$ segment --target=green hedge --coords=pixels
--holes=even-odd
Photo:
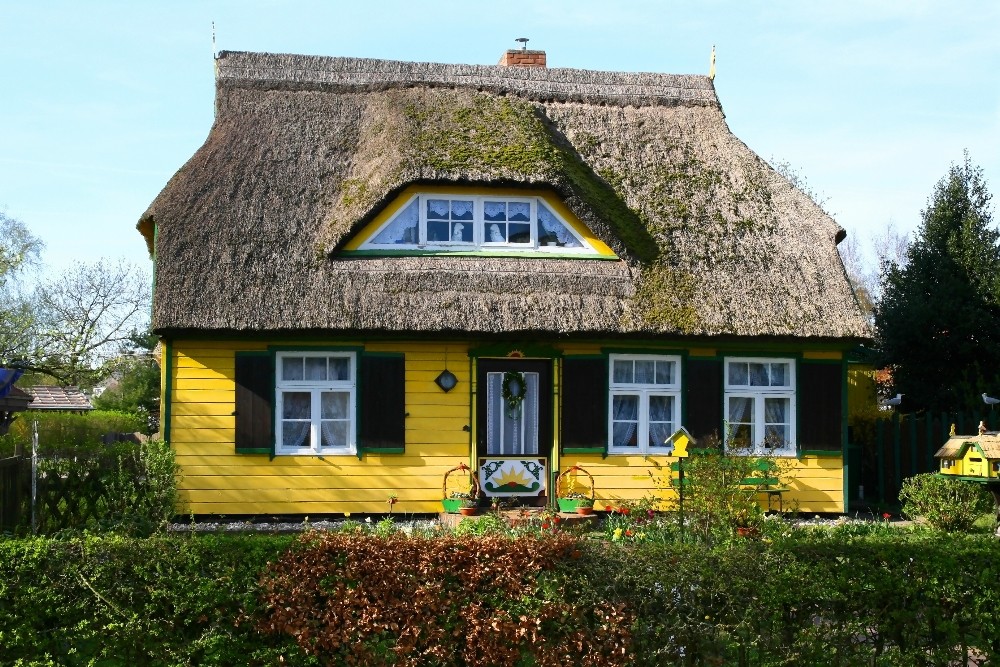
[[[746,665],[868,665],[963,664],[963,651],[995,660],[1000,654],[1000,544],[996,539],[900,531],[898,535],[850,538],[819,533],[766,543],[750,542],[724,548],[669,544],[614,544],[593,540],[578,541],[570,557],[545,570],[511,610],[531,607],[533,598],[545,602],[541,608],[598,609],[612,604],[624,611],[610,623],[626,622],[631,626],[613,636],[631,638],[622,662],[637,665],[707,664]],[[350,580],[338,578],[339,569],[300,564],[336,562],[345,542],[330,542],[320,560],[282,559],[288,548],[308,549],[292,537],[258,534],[242,536],[85,537],[65,540],[0,540],[0,665],[200,665],[341,664],[327,656],[304,656],[292,635],[280,632],[303,626],[268,623],[284,594],[269,574],[269,607],[260,582],[269,562],[281,563],[292,595],[302,595],[295,583],[365,596],[369,581],[421,578],[423,573],[386,562],[357,570]],[[368,640],[351,632],[364,618],[343,622],[317,615],[313,627],[341,627],[344,642]],[[447,599],[461,589],[465,564],[452,577],[434,581],[433,597]],[[443,618],[415,616],[407,621],[432,631]],[[393,655],[393,635],[379,635],[381,655]],[[434,540],[416,540],[389,548],[423,549]],[[466,665],[458,651],[433,664]],[[432,664],[400,653],[397,664]],[[400,537],[357,536],[359,540],[396,540]],[[503,598],[491,598],[483,602],[508,608]],[[312,571],[323,580],[310,581]]]
[[[102,445],[102,437],[110,433],[128,433],[143,432],[146,428],[145,417],[135,413],[107,410],[94,410],[84,413],[52,412],[26,412],[18,414],[7,435],[0,436],[0,458],[12,456],[17,444],[21,444],[26,454],[31,453],[32,423],[38,421],[40,452],[44,455],[66,455],[76,448]]]

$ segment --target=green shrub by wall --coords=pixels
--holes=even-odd
[[[129,433],[142,432],[146,427],[144,417],[135,413],[107,410],[95,410],[82,413],[56,412],[26,412],[18,414],[7,435],[0,437],[0,458],[13,455],[17,444],[22,445],[26,454],[31,455],[32,423],[38,422],[40,452],[45,455],[55,454],[64,455],[75,448],[101,445],[103,436],[110,433]]]
[[[477,636],[454,635],[451,653],[413,657],[400,653],[397,664],[469,665],[461,649],[467,641],[497,648],[496,638],[538,627],[557,639],[582,629],[589,646],[630,636],[619,661],[635,665],[965,665],[964,652],[996,661],[1000,651],[1000,543],[992,537],[902,531],[866,537],[796,533],[770,544],[752,540],[722,548],[666,543],[620,543],[562,538],[552,548],[526,548],[527,541],[506,548],[498,536],[411,540],[396,535],[337,538],[312,551],[293,537],[271,535],[165,536],[143,539],[118,537],[0,540],[0,665],[286,665],[342,664],[343,655],[330,648],[308,656],[296,645],[311,637],[337,637],[341,647],[361,640],[377,655],[391,656],[405,627],[410,647],[420,647],[419,633],[466,627],[448,615],[454,602],[478,630]],[[378,628],[391,608],[405,610],[404,598],[423,595],[418,602],[443,611],[440,615],[410,614],[387,633]],[[488,582],[495,571],[514,587],[492,589]],[[364,610],[366,614],[329,615],[335,601],[341,610]],[[508,664],[506,654],[496,663],[483,651],[478,665]],[[602,621],[590,611],[620,609]],[[554,663],[542,651],[537,665]],[[512,624],[491,632],[492,622]]]

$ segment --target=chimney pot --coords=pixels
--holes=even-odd
[[[541,50],[511,49],[505,52],[498,63],[498,66],[511,67],[546,67],[546,52]]]

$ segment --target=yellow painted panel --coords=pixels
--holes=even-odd
[[[445,473],[459,462],[451,457],[439,457],[415,460],[409,456],[402,464],[394,464],[387,461],[377,464],[370,462],[362,462],[358,467],[334,469],[320,465],[290,465],[285,462],[289,457],[281,457],[271,461],[255,459],[250,463],[237,461],[233,459],[212,463],[213,459],[205,456],[208,463],[194,464],[196,457],[185,457],[184,477],[193,487],[195,478],[212,477],[243,476],[248,478],[268,476],[272,477],[329,476],[342,476],[347,469],[353,477],[355,470],[370,476],[375,476],[385,482],[385,475],[391,475],[393,479],[407,477],[421,477],[421,486],[427,483],[440,487]]]
[[[465,415],[457,417],[434,416],[418,417],[412,415],[405,420],[405,426],[407,431],[431,431],[436,430],[442,432],[463,432],[463,427],[470,424],[467,412]]]
[[[185,374],[179,374],[174,382],[175,400],[178,400],[176,392],[182,391],[193,390],[227,391],[234,392],[236,387],[233,379],[227,378],[220,375],[215,377],[207,377]]]
[[[468,451],[425,453],[421,454],[413,453],[386,455],[366,455],[360,460],[355,456],[324,457],[306,456],[279,456],[272,459],[266,454],[235,454],[233,448],[209,449],[207,444],[203,449],[189,447],[178,453],[178,462],[183,461],[186,470],[187,466],[229,467],[234,468],[264,466],[277,471],[290,468],[306,469],[307,474],[321,474],[316,471],[329,471],[333,474],[376,474],[369,471],[381,469],[392,475],[395,470],[421,469],[434,470],[441,468],[449,469],[463,462],[468,463]]]
[[[437,498],[441,496],[441,481],[428,476],[414,475],[398,475],[392,470],[391,478],[387,478],[384,469],[382,475],[350,475],[340,474],[285,476],[275,475],[253,476],[242,475],[230,476],[186,476],[183,485],[187,491],[252,491],[283,490],[296,494],[301,491],[328,490],[341,494],[352,491],[359,492],[349,498],[353,500],[383,498],[391,491],[416,491],[418,497],[426,497],[428,490],[432,490]],[[407,498],[413,499],[415,495],[411,493]]]
[[[318,502],[257,502],[253,501],[239,502],[204,502],[192,503],[182,496],[181,500],[184,511],[199,515],[214,515],[219,516],[255,514],[260,515],[276,515],[299,514],[317,517],[324,515],[353,515],[361,518],[364,513],[385,513],[385,503],[361,502],[340,502],[336,501]],[[408,514],[425,514],[441,512],[440,499],[436,500],[399,502],[394,508],[394,514],[401,516]]]
[[[831,360],[839,360],[843,358],[843,355],[841,351],[833,350],[832,351],[828,350],[821,351],[817,350],[808,350],[803,352],[803,358],[806,359]]]
[[[410,391],[410,387],[406,387],[406,405],[437,405],[464,406],[467,410],[471,403],[471,398],[468,391],[461,391],[455,390],[446,394],[434,385],[434,389],[437,393],[429,391]]]
[[[405,449],[405,454],[376,454],[364,453],[364,460],[378,459],[387,461],[406,456],[455,456],[467,461],[469,453],[468,443],[443,443],[439,440],[433,443],[415,443],[407,442]],[[192,454],[216,456],[232,455],[236,456],[232,443],[208,442],[199,443],[173,442],[171,444],[178,457]],[[359,462],[356,455],[328,455],[323,457],[324,461],[344,463]],[[312,456],[285,455],[276,458],[302,459],[317,458]],[[266,459],[269,455],[259,455],[241,454],[240,457],[262,456]]]
[[[326,502],[339,501],[357,503],[362,507],[367,506],[367,511],[372,512],[384,511],[387,497],[390,492],[395,492],[401,500],[440,500],[441,491],[439,487],[435,489],[409,489],[386,486],[380,489],[294,489],[284,488],[262,489],[185,489],[184,495],[192,503],[232,502],[239,503],[284,502]]]
[[[191,416],[232,416],[234,409],[234,405],[233,401],[218,403],[195,403],[175,402],[172,406],[172,415],[177,418]]]
[[[230,443],[235,443],[235,429],[223,428],[202,428],[198,429],[188,428],[176,428],[171,431],[171,444],[184,443],[223,442]]]
[[[197,429],[205,428],[212,429],[235,429],[235,418],[232,414],[224,415],[179,415],[174,414],[171,419],[172,433],[174,429],[182,429],[186,428]]]
[[[414,419],[460,418],[464,420],[462,424],[468,424],[470,412],[468,405],[436,405],[410,404],[408,403],[406,408],[409,415],[406,422],[408,426],[412,424]]]
[[[229,405],[233,404],[235,400],[235,389],[232,383],[228,389],[176,389],[173,393],[174,406],[185,403],[191,404],[216,403],[225,403]]]
[[[214,367],[210,368],[201,364],[184,366],[179,364],[174,366],[174,371],[177,379],[214,379],[227,381],[231,384],[234,380],[234,365],[227,367]]]

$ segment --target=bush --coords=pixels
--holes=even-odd
[[[0,438],[0,458],[13,455],[16,445],[21,445],[26,453],[31,453],[32,423],[38,421],[39,443],[40,453],[45,456],[52,455],[71,456],[77,449],[100,446],[104,436],[111,433],[130,433],[141,432],[146,429],[145,417],[134,413],[108,410],[94,410],[85,413],[47,412],[27,412],[19,414],[13,423],[8,434]]]
[[[902,504],[902,512],[911,519],[922,517],[932,526],[941,530],[952,532],[969,530],[977,520],[992,509],[994,504],[990,496],[981,484],[964,481],[933,473],[925,473],[908,478],[903,481],[899,497]]]
[[[300,549],[289,552],[269,568],[263,582],[267,613],[260,627],[266,631],[294,637],[303,651],[321,658],[324,664],[481,666],[529,664],[543,666],[628,664],[631,620],[616,603],[595,599],[582,606],[565,599],[573,577],[567,569],[580,555],[578,540],[562,533],[543,539],[497,537],[421,539],[394,535],[384,537],[339,534],[305,535]]]
[[[948,535],[928,530],[897,530],[866,536],[812,528],[792,531],[776,543],[742,540],[724,548],[697,544],[612,543],[560,535],[545,539],[472,538],[410,539],[401,535],[315,534],[299,538],[266,534],[48,539],[0,540],[0,665],[315,665],[319,664],[502,665],[628,664],[633,665],[965,665],[972,650],[991,664],[1000,654],[1000,541],[981,535]]]

